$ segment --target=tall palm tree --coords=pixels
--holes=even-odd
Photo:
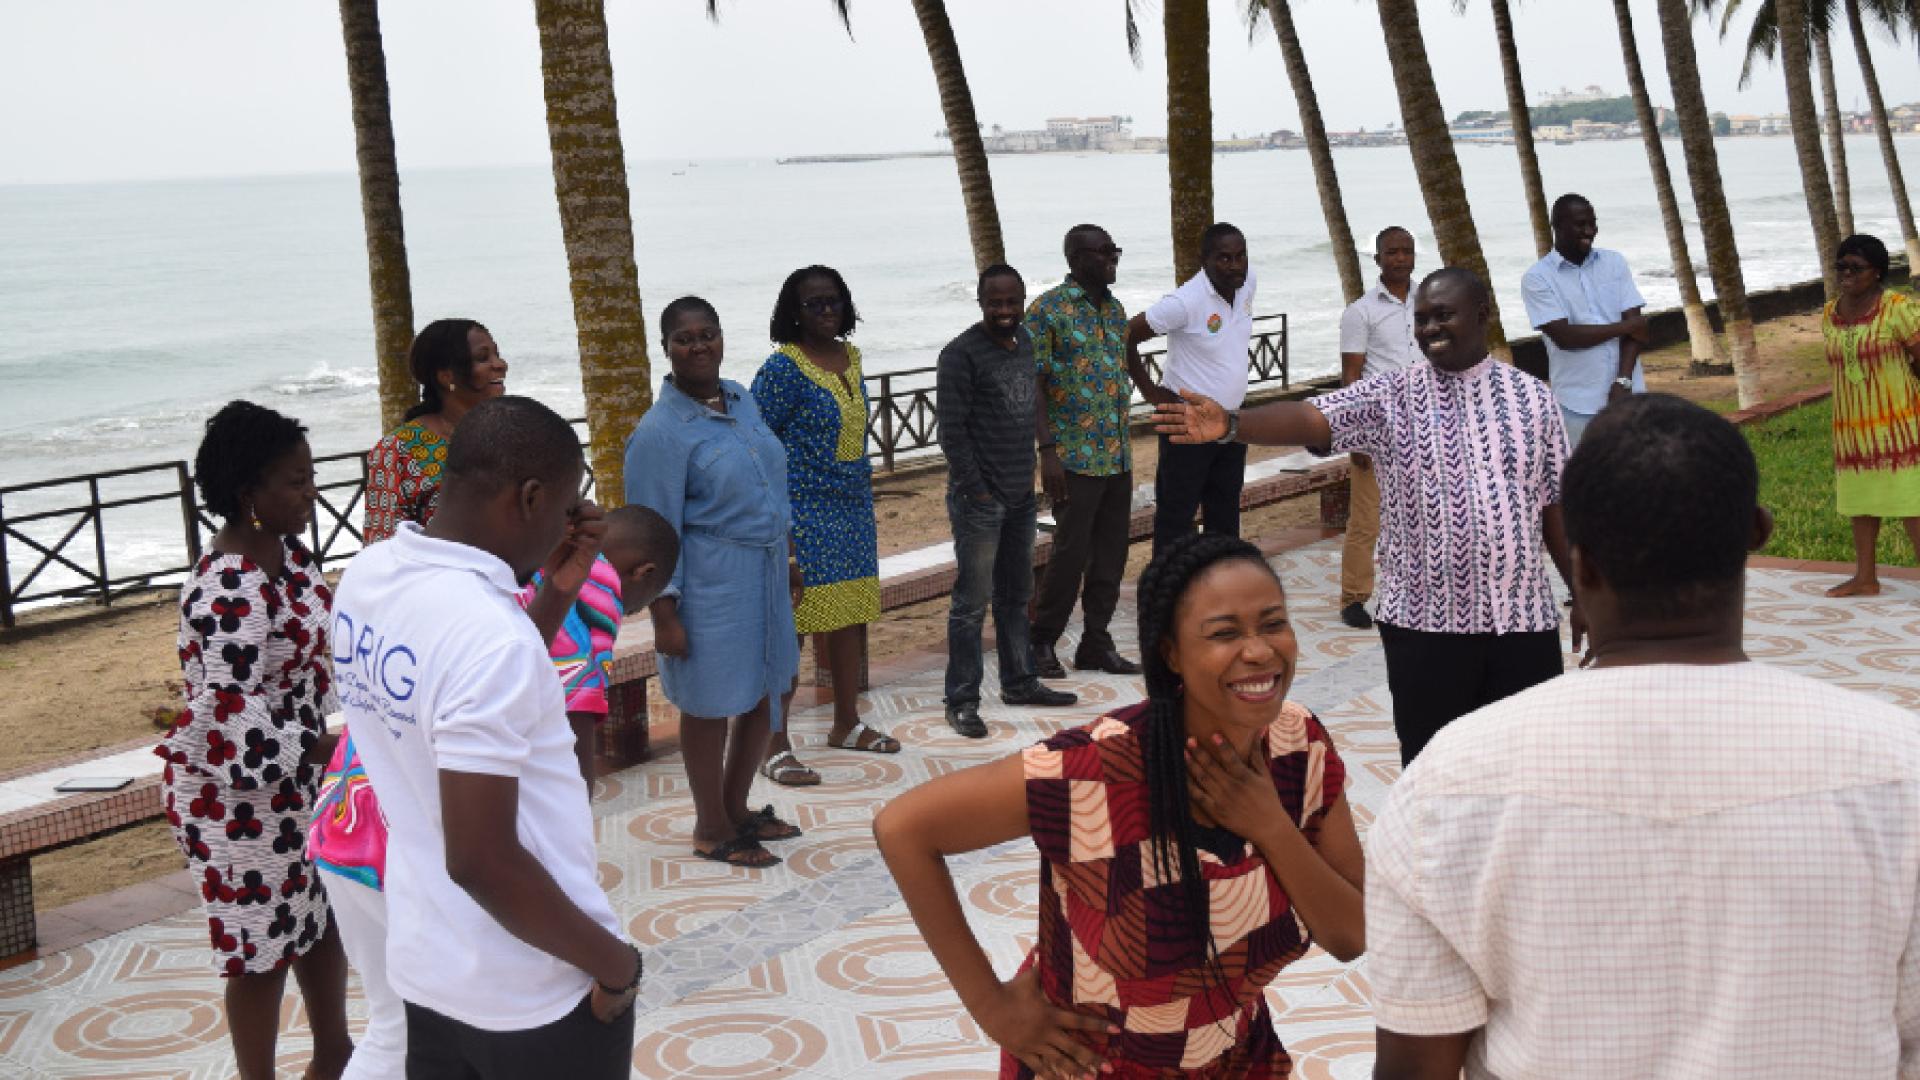
[[[652,402],[645,328],[641,312],[627,175],[618,122],[603,0],[534,0],[555,184],[568,263],[597,497],[606,506],[620,505],[624,492],[622,449],[626,437]]]
[[[1399,100],[1403,123],[1418,180],[1443,263],[1470,269],[1491,286],[1492,280],[1477,233],[1447,121],[1429,66],[1415,0],[1376,0]],[[1497,356],[1511,358],[1495,298],[1490,290],[1491,321],[1488,342]]]
[[[369,266],[382,430],[391,430],[418,399],[418,389],[407,364],[413,329],[410,283],[391,118],[389,93],[377,0],[339,0],[356,142],[356,154]]]
[[[1839,106],[1829,31],[1823,27],[1812,33],[1812,46],[1820,81],[1823,117],[1838,230],[1842,237],[1854,233],[1850,178],[1844,143],[1844,120]],[[1823,7],[1827,5],[1815,3],[1809,7]]]
[[[1654,184],[1689,336],[1691,362],[1690,375],[1731,374],[1733,368],[1718,363],[1715,336],[1699,288],[1656,115],[1653,109],[1640,60],[1629,0],[1612,0],[1628,84]]]
[[[1811,67],[1818,71],[1824,108],[1824,125],[1813,110],[1810,83],[1805,91],[1807,126],[1815,134],[1811,145],[1818,150],[1822,131],[1827,141],[1826,153],[1833,155],[1830,163],[1823,158],[1819,166],[1824,177],[1828,163],[1833,167],[1823,205],[1811,189],[1806,192],[1817,241],[1828,254],[1822,257],[1822,265],[1830,258],[1831,246],[1820,239],[1824,216],[1833,222],[1834,242],[1852,232],[1849,179],[1844,154],[1843,131],[1829,47],[1830,32],[1836,12],[1834,0],[1795,0],[1801,18],[1797,21],[1803,46],[1811,51]],[[1779,20],[1779,0],[1760,0],[1748,33],[1739,86],[1744,89],[1751,83],[1757,61],[1773,61],[1784,46]],[[1720,24],[1720,37],[1727,37],[1734,18],[1743,6],[1742,0],[1726,0]],[[1806,83],[1808,65],[1801,65],[1798,74],[1782,65],[1788,82],[1790,115],[1795,115],[1795,80]],[[1803,189],[1810,162],[1805,159],[1806,150],[1801,141],[1802,134],[1796,129],[1796,151],[1802,157]],[[1826,281],[1830,295],[1834,283],[1829,269]],[[1710,11],[1716,0],[1704,0],[1701,6]]]
[[[1536,255],[1543,255],[1553,246],[1548,206],[1533,137],[1530,111],[1527,102],[1508,0],[1489,0],[1494,23],[1512,131],[1535,241]],[[1471,0],[1452,0],[1455,14],[1464,14]]]
[[[1213,140],[1210,95],[1210,24],[1206,0],[1164,0],[1163,23],[1166,39],[1169,182],[1172,236],[1176,282],[1183,282],[1201,269],[1199,243],[1202,232],[1213,222]],[[1128,8],[1130,44],[1137,42]]]
[[[1246,7],[1250,31],[1257,31],[1262,15],[1273,25],[1295,100],[1323,214],[1327,226],[1344,299],[1348,304],[1359,297],[1366,288],[1316,93],[1308,65],[1291,15],[1290,0],[1250,0]]]
[[[946,128],[960,180],[971,242],[977,270],[1005,261],[1004,246],[988,162],[961,57],[943,0],[912,0],[937,82]]]
[[[1889,119],[1872,59],[1862,17],[1859,0],[1843,0],[1851,38],[1861,67],[1876,135],[1883,158],[1911,272],[1920,274],[1920,237],[1907,193],[1903,174],[1889,124]],[[1920,25],[1915,25],[1916,32],[1920,32]]]
[[[1818,258],[1828,299],[1837,295],[1837,280],[1831,258],[1841,238],[1834,209],[1833,195],[1821,146],[1816,107],[1811,80],[1811,60],[1806,0],[1774,0],[1780,45],[1781,63],[1787,90],[1788,111],[1804,194],[1809,206]]]
[[[1695,208],[1699,217],[1718,306],[1727,335],[1740,405],[1755,405],[1759,399],[1758,350],[1733,227],[1721,183],[1710,118],[1704,98],[1694,46],[1692,12],[1688,0],[1657,0],[1664,52]]]

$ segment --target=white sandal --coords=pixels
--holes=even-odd
[[[891,736],[880,732],[858,720],[844,741],[836,742],[829,738],[828,743],[832,748],[851,751],[882,754],[893,754],[901,752],[901,744]],[[861,737],[867,733],[876,737],[865,745],[861,745]]]
[[[818,785],[823,781],[819,773],[800,762],[791,750],[786,750],[763,762],[759,772],[768,780],[788,787],[805,787]]]

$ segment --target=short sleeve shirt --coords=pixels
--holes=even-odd
[[[1089,476],[1112,476],[1132,470],[1128,418],[1132,392],[1125,351],[1127,315],[1123,304],[1111,294],[1097,307],[1081,286],[1071,278],[1034,299],[1025,318],[1032,341],[1037,369],[1047,380],[1046,412],[1060,461],[1069,472]]]
[[[1446,372],[1427,362],[1358,383],[1309,401],[1328,418],[1334,450],[1371,454],[1381,492],[1381,533],[1378,552],[1379,620],[1404,629],[1451,633],[1514,633],[1556,629],[1560,612],[1547,575],[1542,518],[1545,507],[1560,502],[1561,476],[1567,453],[1562,417],[1546,384],[1510,366],[1489,359],[1463,372]]]
[[[1364,354],[1365,360],[1362,377],[1368,378],[1409,367],[1423,358],[1414,337],[1411,302],[1397,297],[1382,284],[1377,283],[1346,308],[1341,316],[1339,350],[1343,354]]]
[[[1161,870],[1150,831],[1143,738],[1152,720],[1144,702],[1052,737],[1023,753],[1030,832],[1041,857],[1038,940],[1029,961],[1048,1000],[1119,1026],[1120,1035],[1082,1035],[1125,1076],[1163,1076],[1174,1070],[1196,1077],[1278,1077],[1288,1075],[1289,1062],[1268,1014],[1263,990],[1285,967],[1305,953],[1311,938],[1271,867],[1253,844],[1223,829],[1201,829],[1197,859],[1211,902],[1211,931],[1225,985],[1207,973],[1206,944],[1183,917],[1185,900],[1177,865]],[[1323,726],[1306,708],[1289,702],[1265,731],[1268,770],[1282,806],[1310,844],[1318,845],[1323,820],[1344,789],[1345,769]],[[1031,1077],[1011,1057],[1003,1057],[1002,1077]]]
[[[1574,264],[1552,249],[1523,275],[1523,297],[1530,324],[1536,328],[1562,319],[1573,325],[1603,325],[1618,322],[1623,312],[1646,304],[1634,283],[1632,273],[1624,257],[1612,250],[1593,248],[1584,263]],[[1618,372],[1620,342],[1617,338],[1586,349],[1566,350],[1545,338],[1550,380],[1556,399],[1571,412],[1593,416],[1605,407]],[[1645,393],[1643,372],[1637,363],[1633,375],[1635,393]]]
[[[1149,327],[1168,338],[1167,355],[1162,382],[1170,390],[1194,392],[1210,398],[1228,410],[1237,410],[1245,400],[1248,382],[1248,349],[1252,328],[1252,308],[1258,281],[1252,271],[1230,300],[1219,296],[1203,270],[1143,312]]]
[[[1556,678],[1447,725],[1392,788],[1367,840],[1367,968],[1375,1023],[1408,1036],[1474,1032],[1466,1077],[1551,1077],[1555,1079],[1920,1076],[1920,746],[1920,728],[1908,710],[1767,664],[1608,667]]]

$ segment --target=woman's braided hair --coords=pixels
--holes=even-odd
[[[1169,666],[1164,649],[1174,635],[1174,624],[1180,601],[1197,578],[1212,567],[1227,562],[1250,562],[1273,574],[1259,549],[1244,539],[1217,534],[1197,534],[1175,540],[1146,568],[1138,588],[1138,632],[1148,697],[1148,713],[1141,737],[1154,865],[1159,880],[1180,880],[1190,931],[1206,944],[1206,959],[1215,977],[1225,982],[1211,933],[1209,894],[1198,860],[1198,833],[1191,806],[1185,761],[1187,734],[1184,720],[1182,679]]]

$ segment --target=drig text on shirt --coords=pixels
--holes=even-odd
[[[358,622],[348,611],[336,608],[335,615],[333,660],[337,693],[342,705],[358,708],[380,717],[395,740],[404,734],[395,724],[417,727],[417,719],[409,703],[417,687],[418,654],[405,643],[391,643],[371,624]]]

